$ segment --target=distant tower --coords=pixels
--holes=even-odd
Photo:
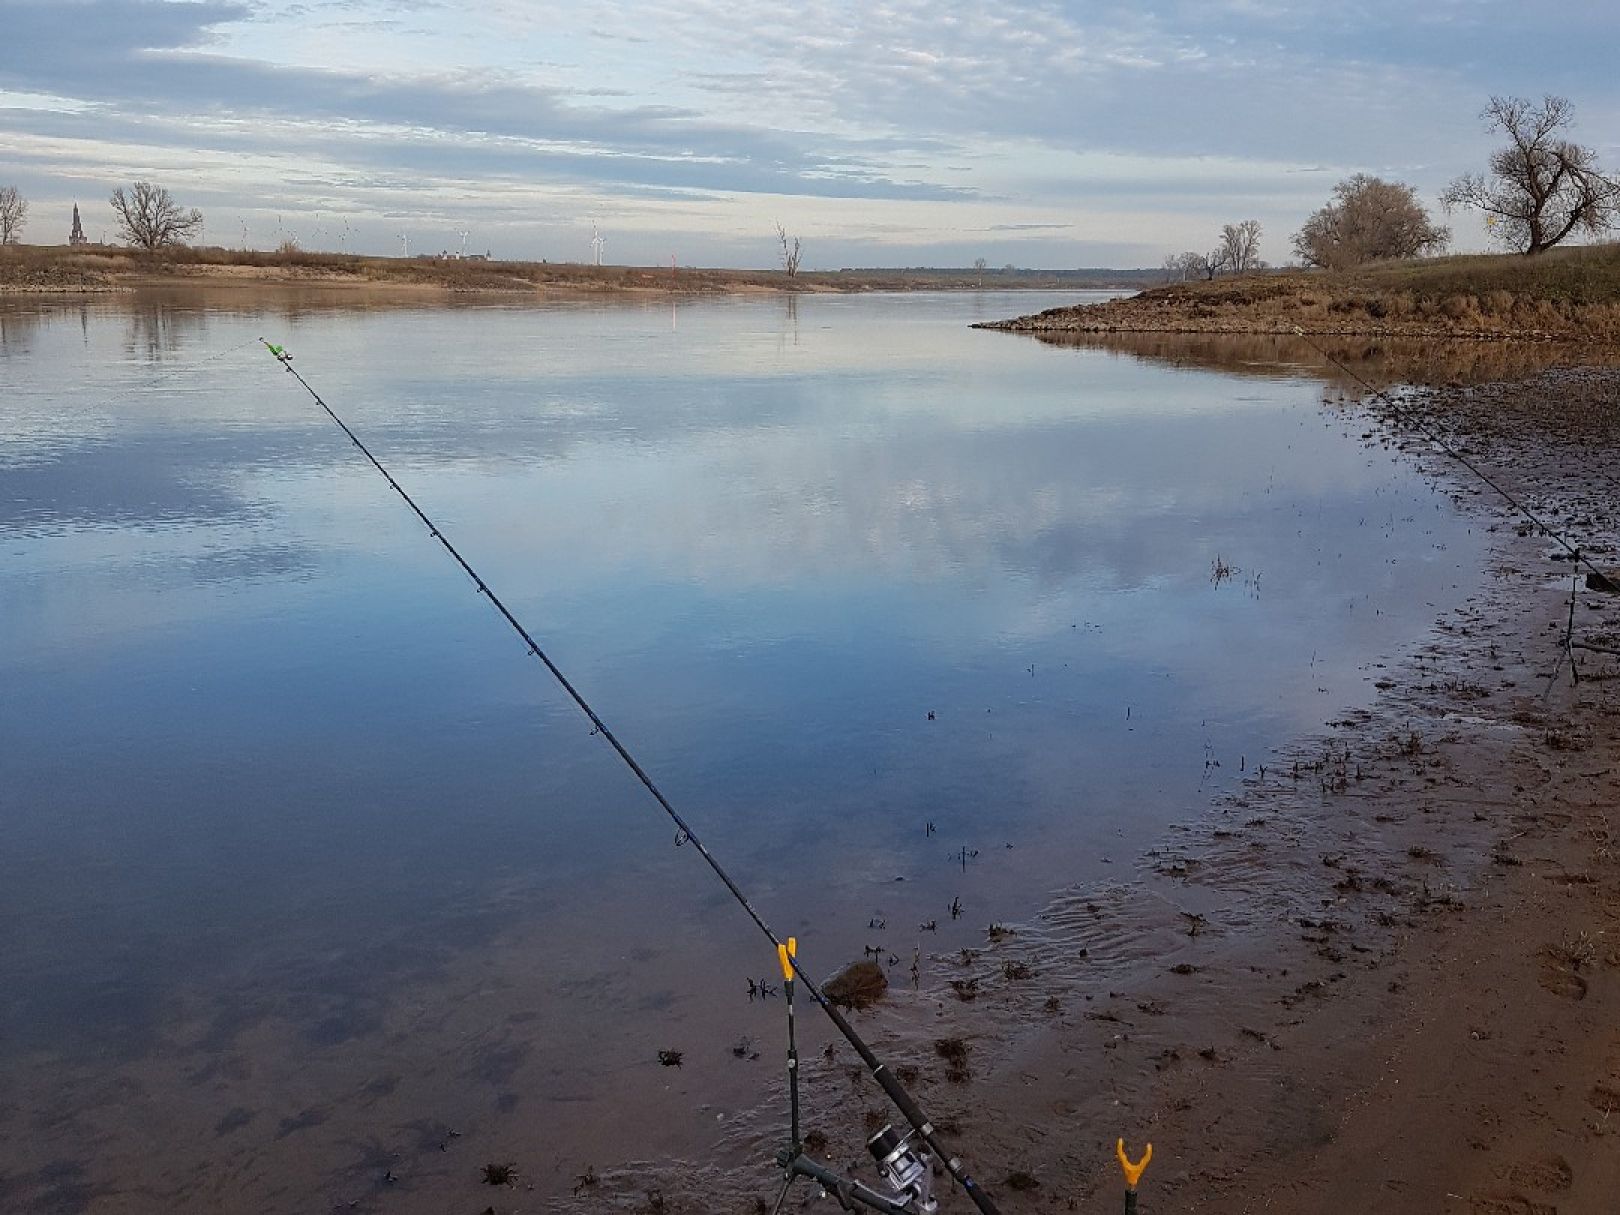
[[[597,226],[593,222],[591,243],[593,254],[594,263],[597,267],[602,265],[602,253],[606,238],[599,233]]]
[[[73,209],[72,226],[69,241],[70,246],[78,246],[87,244],[88,240],[83,231],[79,209],[75,202]]]

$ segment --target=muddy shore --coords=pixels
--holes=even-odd
[[[1035,921],[989,931],[980,949],[926,956],[914,986],[899,966],[889,1000],[857,1018],[1006,1211],[1116,1210],[1123,1190],[1112,1144],[1155,1144],[1140,1196],[1143,1212],[1458,1213],[1462,1215],[1596,1215],[1614,1210],[1620,1169],[1620,849],[1614,836],[1620,791],[1620,596],[1587,590],[1559,549],[1382,404],[1329,393],[1323,405],[1374,450],[1417,462],[1494,539],[1482,591],[1436,624],[1418,651],[1375,665],[1376,702],[1266,757],[1244,757],[1240,782],[1111,885],[1062,892]],[[1566,367],[1508,383],[1403,390],[1398,407],[1441,429],[1605,569],[1620,564],[1620,371]],[[768,1184],[780,1094],[774,1088],[727,1146],[760,1164],[745,1171],[695,1166],[601,1173],[570,1209],[642,1210],[653,1192],[663,1211],[747,1210]],[[871,1177],[860,1143],[890,1113],[843,1048],[805,1061],[818,1156]],[[821,1209],[803,1182],[784,1209]],[[971,1211],[963,1194],[946,1192],[942,1210]]]
[[[1417,458],[1495,538],[1485,591],[1437,625],[1427,646],[1378,673],[1378,703],[1275,756],[1205,820],[1143,862],[1140,887],[1110,904],[1088,895],[1052,909],[1023,946],[1032,968],[1078,941],[1094,955],[1139,954],[1128,981],[1095,980],[1081,997],[1085,1008],[1010,1052],[995,1107],[1062,1110],[1034,1151],[1011,1136],[1000,1145],[1059,1193],[1093,1206],[1120,1184],[1106,1152],[1112,1134],[1157,1142],[1151,1209],[1223,1212],[1610,1212],[1620,1175],[1613,1114],[1620,1110],[1620,864],[1613,835],[1620,784],[1620,597],[1589,592],[1556,547],[1378,402],[1344,404],[1347,422],[1370,413],[1363,441]],[[1551,371],[1520,382],[1402,393],[1401,409],[1441,428],[1605,569],[1615,566],[1620,524],[1620,375],[1605,369]],[[1575,644],[1577,680],[1564,646],[1573,591]]]
[[[1378,673],[1377,704],[1270,758],[1207,818],[1142,861],[1137,888],[1073,894],[988,959],[1069,976],[1051,1027],[1006,1046],[963,1129],[975,1150],[1041,1180],[1040,1202],[1008,1196],[1016,1209],[1104,1208],[1121,1183],[1107,1151],[1115,1134],[1157,1145],[1143,1209],[1224,1212],[1603,1212],[1613,1210],[1620,1174],[1620,1018],[1620,859],[1613,833],[1620,794],[1620,597],[1586,591],[1556,547],[1376,401],[1338,405],[1368,443],[1418,459],[1495,538],[1486,590],[1437,625],[1427,646]],[[1615,565],[1620,531],[1620,374],[1585,368],[1548,372],[1522,382],[1402,393],[1400,407],[1445,430],[1605,568]],[[1564,646],[1573,589],[1575,643],[1577,682]]]

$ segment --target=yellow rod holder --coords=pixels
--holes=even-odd
[[[1121,1137],[1116,1144],[1116,1156],[1122,1170],[1128,1190],[1135,1190],[1139,1180],[1152,1158],[1153,1152],[1152,1143],[1147,1144],[1144,1154],[1139,1161],[1133,1163],[1127,1155],[1124,1141]]]
[[[777,945],[778,958],[785,981],[791,981],[794,977],[791,959],[796,957],[797,944],[795,937],[789,937],[786,942]]]

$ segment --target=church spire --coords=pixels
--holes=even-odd
[[[79,209],[76,201],[73,207],[72,227],[68,243],[73,246],[83,245],[89,243],[83,231]]]

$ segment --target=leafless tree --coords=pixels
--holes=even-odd
[[[1182,265],[1183,279],[1199,279],[1213,277],[1211,270],[1215,267],[1209,255],[1188,250],[1179,256]]]
[[[1614,226],[1620,214],[1620,182],[1599,172],[1595,151],[1563,137],[1573,122],[1574,105],[1565,98],[1546,94],[1540,103],[1514,97],[1493,96],[1481,116],[1488,130],[1500,131],[1510,142],[1491,156],[1489,174],[1466,174],[1452,182],[1441,197],[1446,208],[1465,207],[1480,209],[1497,240],[1530,256],[1559,244],[1578,229],[1595,235]]]
[[[1442,252],[1451,236],[1449,229],[1433,223],[1411,186],[1357,173],[1334,186],[1334,199],[1310,216],[1292,241],[1295,251],[1305,265],[1341,269],[1376,260],[1401,259]]]
[[[120,236],[129,244],[149,251],[182,243],[186,237],[201,226],[203,217],[200,211],[183,209],[176,204],[167,189],[137,180],[127,193],[121,186],[110,196]]]
[[[1223,250],[1217,249],[1208,253],[1188,252],[1180,254],[1176,258],[1182,280],[1193,279],[1211,280],[1226,268]]]
[[[1249,219],[1237,224],[1228,224],[1223,226],[1221,237],[1220,254],[1224,266],[1233,273],[1246,273],[1260,268],[1259,245],[1261,226],[1259,220]]]
[[[15,186],[0,187],[0,245],[18,244],[21,231],[25,224],[29,205]]]
[[[783,269],[788,277],[793,277],[798,273],[801,257],[801,241],[796,237],[790,238],[781,224],[777,222],[776,229],[780,244]]]

